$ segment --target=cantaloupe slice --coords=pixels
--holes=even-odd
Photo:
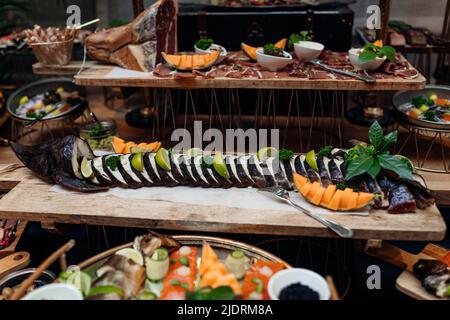
[[[321,202],[323,196],[326,190],[325,188],[321,187],[320,187],[315,194],[310,200],[311,203],[318,206]]]
[[[321,205],[327,207],[332,199],[334,194],[335,194],[337,187],[336,189],[336,185],[329,185],[324,193],[321,201]]]
[[[359,194],[357,192],[354,192],[350,193],[348,202],[346,207],[340,207],[340,211],[341,210],[349,211],[357,209],[357,202]]]
[[[188,55],[186,59],[185,65],[181,66],[185,69],[192,69],[193,67],[193,55]]]
[[[343,192],[342,199],[339,208],[347,209],[351,194],[354,193],[353,189],[349,188],[346,188]]]
[[[340,190],[336,190],[336,191],[328,206],[326,207],[331,210],[336,211],[339,209],[342,197],[344,193],[344,191]]]
[[[305,184],[308,183],[308,179],[307,178],[300,175],[294,172],[293,174],[293,178],[294,184],[297,190],[300,192],[300,188]]]
[[[305,183],[300,189],[299,191],[305,198],[311,189],[312,185],[310,182],[309,182]]]
[[[124,148],[125,142],[124,140],[118,137],[114,136],[112,139],[112,142],[115,153],[119,153],[118,154],[122,153]]]
[[[358,196],[357,205],[356,203],[357,208],[361,208],[366,206],[374,199],[375,195],[370,193],[359,192]]]
[[[287,44],[287,40],[288,39],[284,38],[282,39],[273,45],[277,48],[281,48],[279,49],[285,50],[286,44]]]
[[[193,68],[196,68],[202,65],[202,63],[200,61],[200,57],[203,57],[200,55],[194,55],[193,58]]]
[[[307,194],[306,197],[310,200],[316,193],[321,187],[321,184],[318,182],[314,182],[311,187],[311,188]]]
[[[204,243],[203,246],[202,250],[202,254],[200,268],[200,274],[202,275],[208,270],[210,266],[218,261],[218,257],[214,250],[212,248],[208,243]]]
[[[179,55],[169,55],[162,51],[162,55],[164,59],[170,66],[178,69],[187,71],[198,70],[204,69],[209,67],[215,63],[220,54],[219,50],[211,52],[212,53],[201,55],[185,55],[187,54]]]
[[[241,48],[246,55],[250,58],[255,61],[257,60],[256,51],[261,48],[260,47],[256,48],[257,47],[253,47],[244,43],[241,43]]]
[[[130,154],[131,152],[131,148],[133,147],[137,147],[136,143],[132,142],[128,142],[124,144],[124,147],[122,151],[123,154]]]
[[[188,55],[181,55],[179,60],[178,64],[174,65],[176,66],[174,67],[181,68],[186,64],[187,56]],[[170,65],[170,62],[169,63]]]

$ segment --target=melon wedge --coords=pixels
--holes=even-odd
[[[357,208],[361,208],[366,206],[374,199],[375,195],[370,193],[368,193],[360,192],[358,196],[357,205],[356,203]]]
[[[277,48],[281,48],[279,49],[285,50],[286,44],[287,44],[287,40],[288,39],[284,38],[282,39],[273,45]]]
[[[122,153],[124,148],[125,142],[124,140],[118,137],[114,136],[112,139],[112,142],[115,153],[119,153],[118,154]]]
[[[344,193],[344,191],[340,190],[336,190],[336,191],[328,206],[328,209],[335,211],[336,211],[339,209],[341,202],[342,197]]]
[[[341,206],[339,209],[343,211],[350,211],[356,209],[357,209],[357,202],[359,194],[356,192],[351,192],[353,193],[349,193],[349,196],[347,205],[344,207],[342,203]],[[345,195],[345,192],[344,193]]]
[[[123,154],[127,154],[131,153],[131,148],[133,147],[137,147],[136,143],[132,142],[128,142],[124,144],[124,147],[122,151]]]
[[[321,205],[327,207],[328,205],[331,201],[336,191],[336,185],[329,185],[326,189],[324,193],[321,201]]]
[[[198,55],[197,54],[191,55],[181,54],[183,55],[170,55],[163,52],[162,55],[164,59],[168,65],[179,70],[188,71],[205,69],[213,65],[219,57],[220,53],[219,51],[214,51],[208,54]]]
[[[294,183],[296,187],[296,188],[300,193],[300,188],[307,183],[308,183],[308,179],[307,178],[300,175],[296,173],[293,173],[293,177]]]
[[[347,209],[348,207],[349,202],[351,194],[354,193],[353,189],[349,188],[346,188],[343,192],[342,199],[339,208],[342,209]]]
[[[246,55],[250,58],[255,61],[257,60],[256,51],[259,49],[261,49],[261,47],[253,47],[244,43],[241,43],[241,48]]]
[[[305,184],[300,188],[299,192],[306,198],[307,195],[311,189],[312,185],[309,181],[308,183]]]
[[[311,188],[306,196],[308,199],[309,200],[315,195],[317,191],[321,188],[321,184],[318,182],[314,182],[311,187]]]
[[[211,265],[215,264],[218,260],[218,256],[217,255],[210,245],[204,242],[202,250],[202,254],[200,268],[200,275],[204,275]]]
[[[310,200],[311,203],[317,206],[321,203],[323,196],[326,190],[325,188],[321,187],[320,187],[315,194]]]

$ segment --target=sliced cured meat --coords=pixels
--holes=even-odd
[[[295,172],[300,175],[304,177],[307,177],[307,175],[303,165],[302,159],[300,155],[298,155],[294,157],[294,164]]]
[[[168,78],[172,77],[172,71],[167,65],[163,64],[158,64],[153,70],[153,74],[158,77],[164,78]]]
[[[322,184],[325,188],[332,183],[329,172],[328,171],[327,164],[332,161],[330,161],[327,157],[326,159],[322,156],[317,156],[317,159],[316,159],[319,171],[319,174]]]
[[[320,178],[318,174],[316,172],[306,161],[306,157],[303,155],[301,155],[301,162],[302,162],[306,172],[306,174],[308,178],[311,182],[320,182]]]
[[[183,80],[194,79],[198,76],[196,74],[190,73],[180,72],[176,72],[173,77],[173,79],[178,80]]]
[[[278,168],[274,168],[273,162],[273,158],[269,158],[266,162],[259,162],[259,165],[262,170],[266,183],[265,187],[272,187],[277,185],[276,170],[277,172]]]
[[[247,165],[248,171],[252,179],[255,183],[255,187],[262,188],[266,187],[266,179],[264,175],[263,169],[261,168],[260,163],[255,154],[246,158]]]
[[[340,169],[339,170],[340,164],[337,163],[338,160],[334,159],[330,159],[330,160],[328,163],[328,168],[329,170],[332,183],[335,184],[343,183],[344,181],[344,177]]]
[[[285,172],[284,167],[281,163],[278,158],[270,157],[267,162],[267,167],[272,168],[275,178],[276,184],[287,190],[291,190],[292,186],[287,177]]]
[[[416,207],[416,203],[413,196],[406,185],[396,182],[385,177],[382,177],[379,181],[380,187],[387,192],[389,198],[389,202],[388,213],[395,213],[393,214],[402,213],[411,213],[415,212]]]

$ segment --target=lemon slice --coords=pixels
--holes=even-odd
[[[213,161],[213,166],[217,173],[221,176],[226,179],[229,179],[230,177],[228,170],[221,153],[218,153],[214,156]]]
[[[83,295],[87,296],[88,295],[91,288],[92,280],[90,276],[86,273],[82,271],[73,271],[68,277],[66,281],[64,282],[67,284],[73,285],[75,287],[83,293]]]
[[[29,100],[28,96],[23,96],[19,101],[19,105],[21,105],[26,104]]]
[[[306,161],[310,167],[316,171],[317,172],[319,171],[316,159],[316,155],[314,150],[310,150],[306,155]]]
[[[171,165],[169,157],[169,151],[164,148],[160,148],[156,154],[155,158],[156,162],[162,169],[166,171],[170,171],[171,169]]]
[[[81,164],[81,172],[83,177],[87,179],[91,179],[94,176],[92,168],[89,161],[86,157],[83,157]]]
[[[132,157],[131,164],[133,167],[135,169],[140,172],[143,172],[144,168],[143,163],[143,158],[142,153],[137,153]]]
[[[278,155],[278,151],[276,148],[272,147],[263,147],[265,148],[261,148],[257,153],[257,156],[259,161],[264,162],[271,157],[277,157]]]
[[[142,254],[138,251],[134,249],[130,248],[125,248],[116,252],[116,255],[120,255],[125,257],[131,260],[140,265],[144,265],[144,260]]]
[[[204,151],[199,148],[192,148],[186,151],[186,156],[189,158],[191,158],[202,155]]]

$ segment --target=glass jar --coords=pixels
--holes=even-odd
[[[116,136],[118,132],[116,122],[113,120],[102,120],[98,122],[93,122],[85,124],[80,127],[80,137],[88,142],[92,150],[114,151],[113,142],[113,136]]]

